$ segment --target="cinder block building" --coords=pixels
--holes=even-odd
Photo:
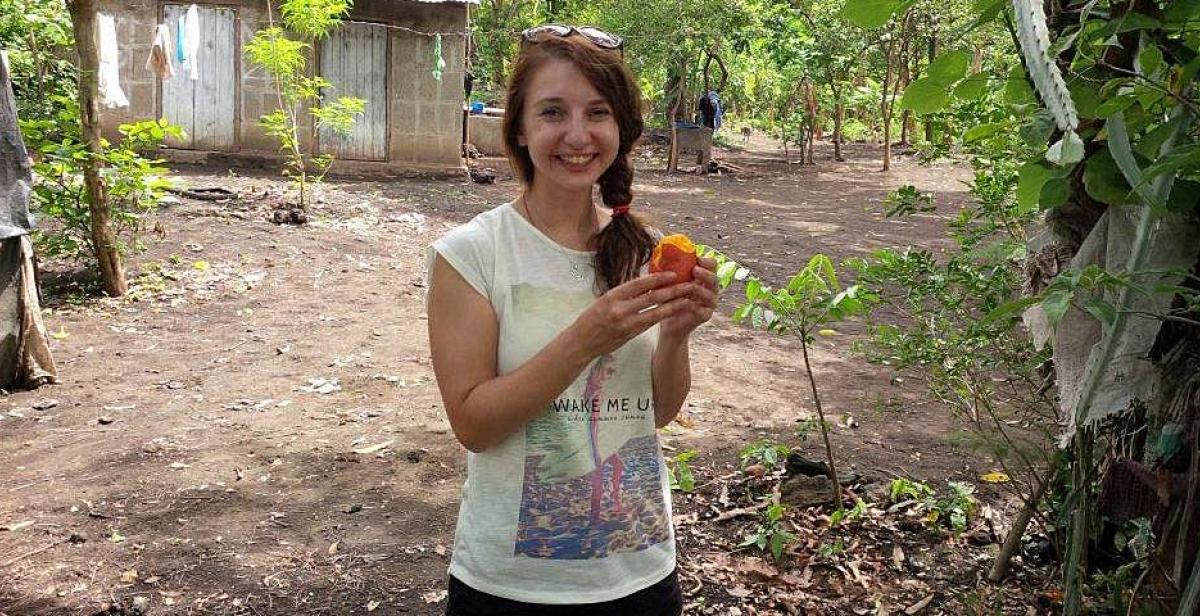
[[[358,0],[344,25],[316,44],[307,70],[333,83],[332,96],[355,96],[367,100],[366,109],[347,138],[307,126],[303,138],[319,151],[336,155],[334,171],[358,173],[462,170],[465,53],[470,6],[479,0]],[[157,24],[166,23],[175,38],[179,19],[193,4],[155,0],[101,0],[97,10],[115,17],[120,58],[120,84],[130,102],[129,107],[103,110],[105,136],[115,141],[119,124],[161,116],[185,129],[187,139],[171,142],[165,156],[178,161],[229,160],[271,160],[279,157],[279,144],[259,127],[259,118],[279,107],[278,97],[269,77],[242,53],[257,31],[268,26],[267,4],[262,0],[207,0],[195,3],[201,24],[197,80],[178,70],[172,78],[161,80],[146,66]],[[441,33],[441,56],[446,64],[440,80],[434,77],[436,34]],[[272,7],[278,23],[278,6]]]

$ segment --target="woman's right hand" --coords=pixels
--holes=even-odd
[[[672,284],[676,274],[672,272],[659,272],[640,277],[608,290],[577,318],[572,327],[591,356],[596,357],[612,352],[663,319],[686,306],[689,285]]]

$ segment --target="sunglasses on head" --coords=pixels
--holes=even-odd
[[[568,37],[573,33],[577,33],[587,39],[598,47],[606,49],[615,49],[623,52],[623,42],[621,38],[615,35],[591,26],[583,26],[579,27],[561,24],[547,24],[528,28],[522,32],[522,41],[530,43],[537,43],[550,36],[561,37]]]

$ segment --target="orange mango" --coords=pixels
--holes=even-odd
[[[684,234],[674,234],[663,237],[653,250],[649,264],[649,272],[654,273],[665,271],[672,271],[676,273],[675,283],[688,282],[693,280],[693,268],[698,265],[698,258],[694,243]]]

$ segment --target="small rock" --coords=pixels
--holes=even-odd
[[[831,501],[832,488],[829,478],[823,475],[812,477],[801,475],[797,475],[787,478],[781,485],[781,500],[792,507],[805,508],[825,504]]]
[[[361,504],[355,503],[346,507],[344,510],[345,513],[350,514],[356,513],[362,511],[363,507]]]
[[[107,416],[101,416],[97,418],[97,422],[101,425],[108,425],[114,422],[114,418]]]
[[[148,597],[142,596],[138,596],[133,599],[131,614],[146,614],[149,607],[149,601]]]
[[[422,460],[428,452],[424,450],[412,450],[407,453],[406,458],[408,462],[413,463],[418,463],[422,461]]]
[[[78,545],[86,542],[87,538],[86,533],[82,532],[74,532],[68,537],[68,542],[74,545]]]
[[[57,399],[48,398],[41,400],[35,402],[31,405],[33,409],[40,410],[46,410],[58,406],[59,402]]]

